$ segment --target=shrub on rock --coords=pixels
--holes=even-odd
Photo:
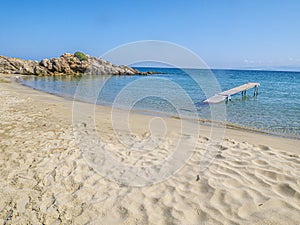
[[[74,55],[76,57],[81,61],[87,61],[88,58],[87,57],[84,53],[80,52],[75,52]]]

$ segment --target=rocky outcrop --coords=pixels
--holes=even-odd
[[[89,56],[78,52],[74,54],[66,53],[57,58],[45,59],[39,62],[38,61],[26,60],[15,58],[0,56],[0,73],[11,74],[15,74],[36,75],[40,76],[67,75],[80,75],[84,74],[97,75],[104,75],[108,74],[117,75],[132,75],[136,74],[143,75],[152,74],[156,72],[141,72],[128,66],[122,65],[123,66],[118,66],[99,58]]]

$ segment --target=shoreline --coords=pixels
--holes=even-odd
[[[278,148],[281,144],[280,141],[277,141],[278,138],[284,142],[282,143],[286,143],[294,141],[299,142],[300,147],[300,138],[287,137],[283,135],[279,135],[266,132],[260,130],[243,127],[238,126],[229,124],[224,124],[208,120],[199,120],[200,124],[208,129],[209,129],[211,124],[217,124],[217,126],[224,126],[227,133],[227,138],[235,139],[238,136],[240,141],[245,141],[249,140],[251,144],[255,144],[256,140],[263,140],[265,139],[269,141],[271,146],[274,146],[274,148]],[[48,95],[58,98],[63,101],[66,101],[70,103],[73,102],[72,97],[68,98],[69,97],[62,96],[55,94],[42,91],[25,85],[15,81],[15,75],[8,75],[13,81],[17,85],[23,86],[25,91],[30,94],[36,96],[41,95],[45,97]],[[139,113],[138,110],[131,110],[130,114],[145,116],[155,116],[155,114],[147,114]],[[103,105],[99,105],[94,105],[100,109],[105,109],[105,111],[111,111],[114,107]],[[178,118],[174,118],[173,116],[169,116],[168,119],[173,120],[178,120]],[[91,104],[84,101],[75,100],[84,104]],[[261,144],[268,145],[268,142],[262,141]],[[292,152],[297,152],[297,148],[292,148]],[[118,108],[114,108],[118,110],[125,111],[127,110]],[[21,75],[26,77],[28,75]],[[205,133],[208,133],[207,129]],[[163,113],[159,113],[162,115]],[[261,138],[258,137],[261,136]]]
[[[192,118],[188,117],[180,118],[177,116],[175,116],[170,113],[162,112],[146,109],[135,109],[130,112],[135,113],[146,115],[155,116],[157,115],[161,117],[164,117],[176,119],[181,119],[199,122],[200,123],[205,126],[210,126],[214,124],[218,126],[225,126],[227,130],[228,129],[232,129],[234,130],[243,131],[264,135],[268,135],[287,139],[300,140],[300,136],[296,134],[281,133],[279,132],[267,130],[263,130],[253,127],[249,127],[242,125],[226,122],[213,121],[208,119],[202,118]],[[71,96],[67,96],[40,90],[29,86],[23,83],[21,82],[23,81],[18,80],[18,77],[22,77],[27,78],[30,76],[35,76],[33,75],[15,75],[16,82],[21,85],[36,91],[41,92],[52,95],[57,96],[69,101],[74,101],[74,98]],[[107,105],[103,104],[97,104],[95,105],[112,108],[114,106],[112,106],[108,104]],[[78,101],[83,102],[89,104],[93,104],[82,100],[76,99],[75,101]],[[119,107],[115,107],[116,109],[123,110],[127,110],[124,106],[124,108]]]

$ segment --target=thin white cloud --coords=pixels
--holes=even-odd
[[[254,60],[244,59],[244,63],[251,64],[255,63],[255,61]]]

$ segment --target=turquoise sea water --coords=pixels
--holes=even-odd
[[[300,72],[255,71],[247,70],[211,70],[213,71],[192,69],[188,70],[183,70],[172,68],[137,68],[141,71],[158,71],[163,73],[146,76],[85,76],[78,78],[65,76],[57,77],[32,77],[19,81],[23,84],[39,90],[66,97],[72,97],[76,91],[77,86],[79,82],[83,87],[84,93],[83,99],[89,102],[89,94],[93,88],[99,88],[99,84],[103,83],[103,77],[107,79],[97,99],[97,104],[108,105],[114,104],[115,107],[131,107],[128,103],[127,99],[134,98],[139,100],[132,106],[135,110],[145,110],[155,112],[162,112],[177,116],[178,110],[187,114],[191,109],[185,98],[180,91],[185,91],[192,100],[200,118],[207,119],[212,119],[210,109],[208,105],[202,103],[203,100],[211,96],[206,96],[201,88],[209,86],[208,77],[213,74],[223,91],[248,82],[259,82],[261,85],[259,89],[259,94],[256,98],[252,95],[254,90],[249,90],[246,97],[243,97],[239,94],[232,97],[232,101],[226,104],[226,108],[227,122],[239,126],[256,129],[272,133],[293,137],[300,138]],[[118,95],[126,95],[120,103],[115,101]],[[168,100],[168,96],[175,101],[180,107],[172,105]],[[201,87],[190,77],[191,74],[196,77]],[[173,83],[178,85],[170,85],[167,83]],[[123,92],[125,88],[128,92]]]

